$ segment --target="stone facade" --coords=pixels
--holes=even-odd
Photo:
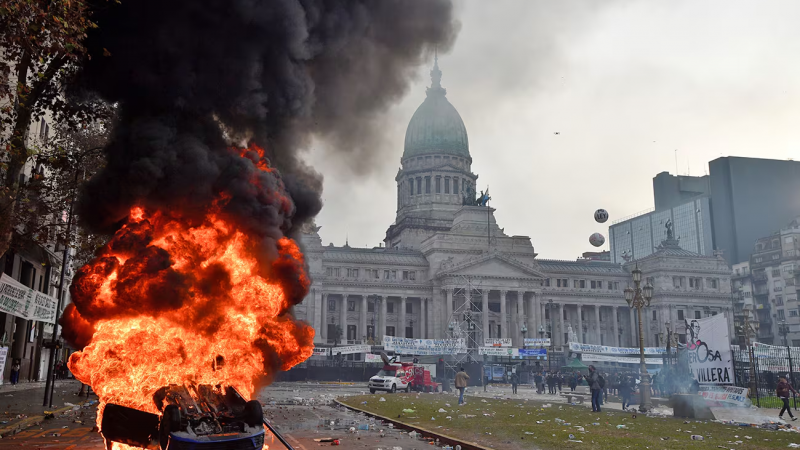
[[[579,341],[595,344],[637,346],[637,318],[624,300],[623,289],[628,286],[633,265],[588,260],[566,261],[539,259],[529,236],[507,236],[494,219],[494,209],[488,206],[473,206],[478,175],[473,174],[464,125],[439,84],[441,73],[436,65],[432,73],[432,87],[408,127],[414,138],[406,137],[406,146],[397,177],[397,219],[387,230],[384,245],[370,249],[323,245],[316,227],[310,227],[301,239],[313,282],[309,296],[295,308],[295,315],[311,324],[316,330],[316,343],[333,343],[341,329],[341,343],[379,343],[384,335],[424,338],[448,338],[450,324],[462,321],[461,312],[468,311],[475,326],[472,337],[478,343],[485,337],[511,337],[515,347],[522,347],[524,337],[552,336],[556,346],[565,345],[570,328]],[[654,253],[637,261],[645,276],[656,286],[652,306],[644,311],[644,332],[646,345],[662,344],[667,319],[682,334],[678,321],[728,311],[731,305],[730,268],[718,257],[702,256],[665,243]]]

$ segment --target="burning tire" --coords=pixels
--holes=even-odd
[[[243,419],[248,426],[255,427],[260,426],[263,422],[263,410],[261,405],[259,401],[255,400],[251,400],[246,403],[244,411],[244,417]]]
[[[181,430],[181,416],[180,409],[175,405],[167,405],[163,411],[159,427],[159,442],[162,450],[166,450],[169,442],[170,434],[173,432]]]

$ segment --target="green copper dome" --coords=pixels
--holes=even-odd
[[[427,97],[415,112],[410,121],[406,132],[403,159],[417,156],[433,154],[446,154],[470,158],[467,132],[464,124],[458,112],[446,98],[446,90],[440,86],[441,72],[438,67],[438,60],[431,71],[432,85],[427,91]]]

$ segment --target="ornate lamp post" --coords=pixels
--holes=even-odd
[[[618,330],[619,340],[618,338],[619,346],[622,347],[622,340],[623,328],[620,326],[619,325],[617,332]]]
[[[641,287],[642,274],[637,265],[632,274],[634,285],[633,289],[629,287],[624,290],[625,298],[630,307],[636,308],[638,319],[640,358],[641,386],[640,391],[641,397],[639,411],[646,412],[652,409],[651,402],[650,378],[646,368],[644,349],[644,336],[643,331],[642,308],[650,306],[654,288],[648,283]]]
[[[539,329],[538,331],[540,335],[540,339],[544,339],[543,338],[545,331],[544,327],[540,325]]]
[[[523,323],[520,330],[522,334],[523,340],[522,344],[522,348],[525,349],[525,337],[528,330],[526,324]]]
[[[789,325],[784,321],[786,320],[780,320],[779,323],[779,332],[782,336],[783,338],[783,342],[784,346],[788,347],[788,341],[787,336],[789,332]]]

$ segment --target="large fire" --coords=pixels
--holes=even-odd
[[[81,268],[74,279],[72,289],[73,302],[65,312],[65,337],[83,349],[70,357],[69,366],[76,378],[92,387],[100,399],[100,417],[105,404],[111,403],[159,414],[152,397],[155,391],[166,385],[190,383],[232,386],[248,399],[279,370],[286,370],[308,358],[313,352],[313,328],[295,320],[288,312],[307,292],[309,282],[302,254],[293,240],[284,236],[249,236],[224,210],[230,194],[222,192],[202,216],[185,214],[179,210],[152,211],[144,207],[134,207],[125,223],[92,262]],[[290,216],[292,203],[258,147],[240,151],[242,156],[253,164],[254,174],[270,173],[271,186],[263,186],[263,177],[253,176],[252,188],[267,196]]]

